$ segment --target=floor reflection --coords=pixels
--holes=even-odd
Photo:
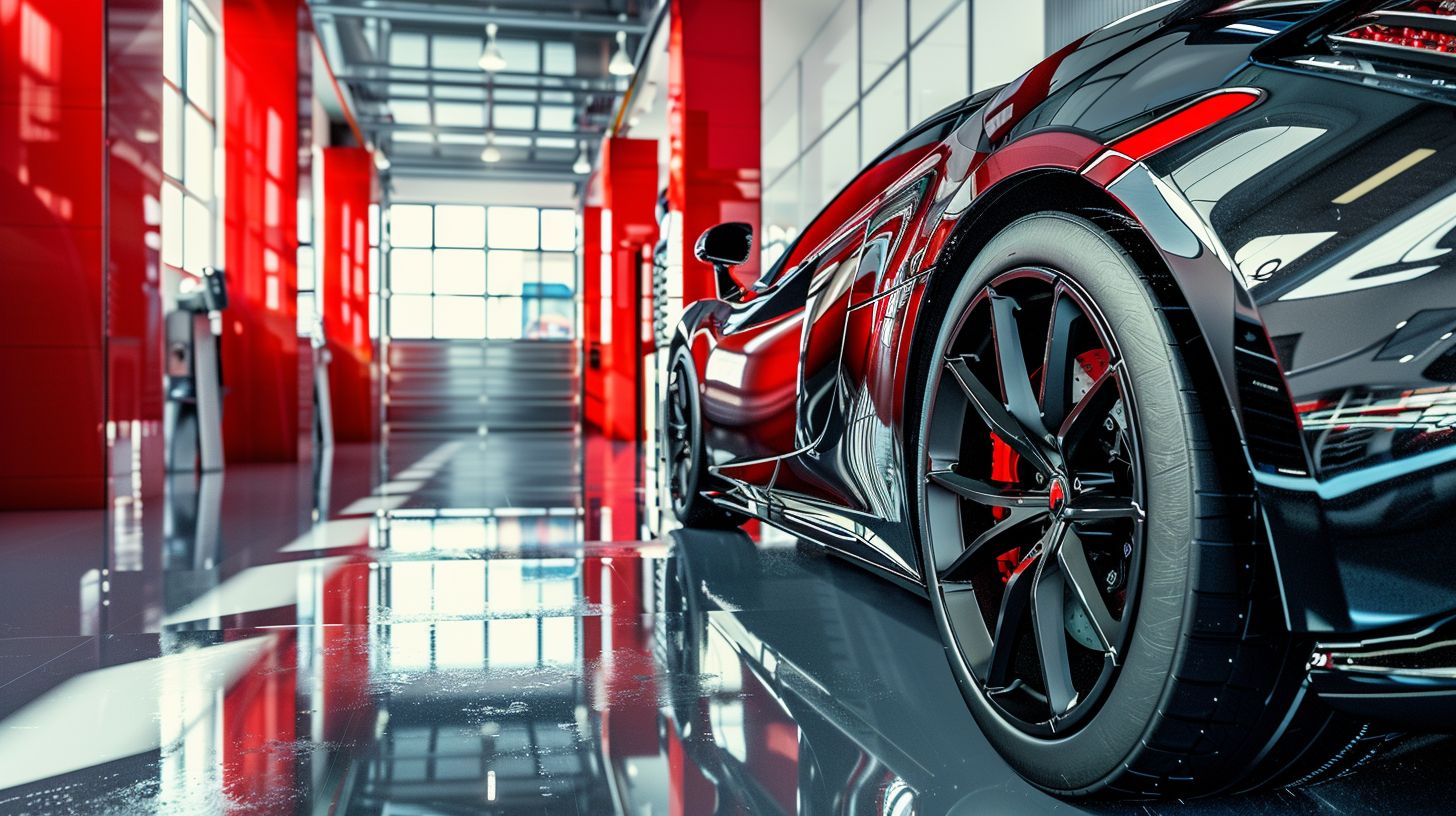
[[[0,812],[447,814],[893,814],[1078,812],[1026,786],[983,741],[955,687],[924,601],[809,546],[780,536],[680,531],[644,536],[658,526],[621,448],[564,434],[396,439],[383,448],[342,448],[317,468],[234,465],[225,476],[172,481],[164,502],[127,507],[128,538],[98,537],[96,521],[62,514],[0,514],[8,569],[0,573]],[[1373,808],[1424,812],[1456,791],[1439,769],[1454,753],[1440,746],[1430,754],[1396,757],[1377,770],[1304,793],[1132,809],[1125,812],[1360,812]]]

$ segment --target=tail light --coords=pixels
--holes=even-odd
[[[1327,37],[1331,48],[1337,53],[1381,59],[1404,59],[1450,68],[1456,65],[1456,0],[1408,0],[1383,9],[1366,13]]]

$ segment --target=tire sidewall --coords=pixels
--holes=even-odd
[[[669,473],[669,496],[674,514],[685,523],[693,514],[700,500],[699,491],[705,456],[702,445],[702,430],[699,418],[699,407],[696,372],[692,356],[686,348],[679,348],[674,356],[670,372],[677,371],[682,388],[686,388],[689,396],[687,414],[689,441],[691,448],[690,470],[687,481],[687,488],[680,501],[671,494],[674,460],[669,449],[664,445]],[[668,401],[673,398],[670,387]],[[668,436],[664,422],[664,437]]]
[[[1066,796],[1093,792],[1121,770],[1123,760],[1139,748],[1166,694],[1182,634],[1187,595],[1192,580],[1189,550],[1193,532],[1194,469],[1189,449],[1193,428],[1171,339],[1149,290],[1121,248],[1088,221],[1058,212],[1023,217],[992,238],[966,270],[950,301],[938,332],[929,336],[931,366],[920,401],[920,435],[912,484],[919,512],[920,548],[933,609],[955,676],[979,725],[1005,758],[1032,783]],[[1035,737],[1004,721],[972,678],[949,626],[933,569],[921,476],[926,470],[924,433],[943,368],[939,363],[974,296],[998,274],[1022,267],[1048,268],[1076,282],[1105,317],[1125,365],[1139,431],[1147,516],[1138,598],[1122,665],[1100,708],[1071,735],[1048,739]]]

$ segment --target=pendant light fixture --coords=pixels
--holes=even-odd
[[[616,36],[617,47],[609,63],[608,68],[609,74],[616,76],[629,76],[634,73],[635,67],[632,58],[626,53],[626,42],[627,36],[625,31],[617,31]]]
[[[484,49],[478,61],[479,68],[489,73],[506,70],[507,62],[497,43],[498,24],[491,23],[486,26],[486,40]]]
[[[500,150],[494,145],[494,136],[493,131],[488,131],[486,135],[486,144],[480,155],[481,161],[488,163],[498,163],[502,158]]]
[[[493,120],[493,77],[487,87],[487,126],[485,146],[480,155],[481,162],[494,164],[501,161],[501,153],[494,143]]]
[[[591,172],[592,166],[587,150],[586,143],[582,142],[579,154],[572,167],[572,171],[578,175],[586,175]]]

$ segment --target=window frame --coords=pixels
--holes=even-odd
[[[169,94],[174,94],[179,104],[174,133],[169,133],[165,114],[163,124],[163,155],[162,170],[163,200],[167,186],[181,194],[175,224],[166,224],[164,205],[163,231],[175,229],[181,234],[180,257],[167,258],[168,239],[164,234],[161,261],[164,268],[187,277],[199,277],[203,268],[216,266],[222,249],[219,239],[220,188],[217,159],[222,92],[219,68],[220,26],[196,0],[165,0],[177,9],[177,30],[168,34],[174,37],[177,57],[175,77],[162,74],[164,108]],[[195,179],[189,179],[189,112],[195,113],[208,127],[210,134],[207,146],[211,182],[208,196],[203,196],[195,187]],[[188,224],[188,201],[201,206],[207,215],[208,256],[198,269],[188,265],[188,237],[197,235],[195,229]],[[197,101],[202,95],[192,88],[191,51],[195,46],[191,41],[193,23],[207,34],[207,53],[200,58],[208,61],[206,96],[210,106],[205,110]],[[175,151],[174,173],[168,172],[171,151]]]

